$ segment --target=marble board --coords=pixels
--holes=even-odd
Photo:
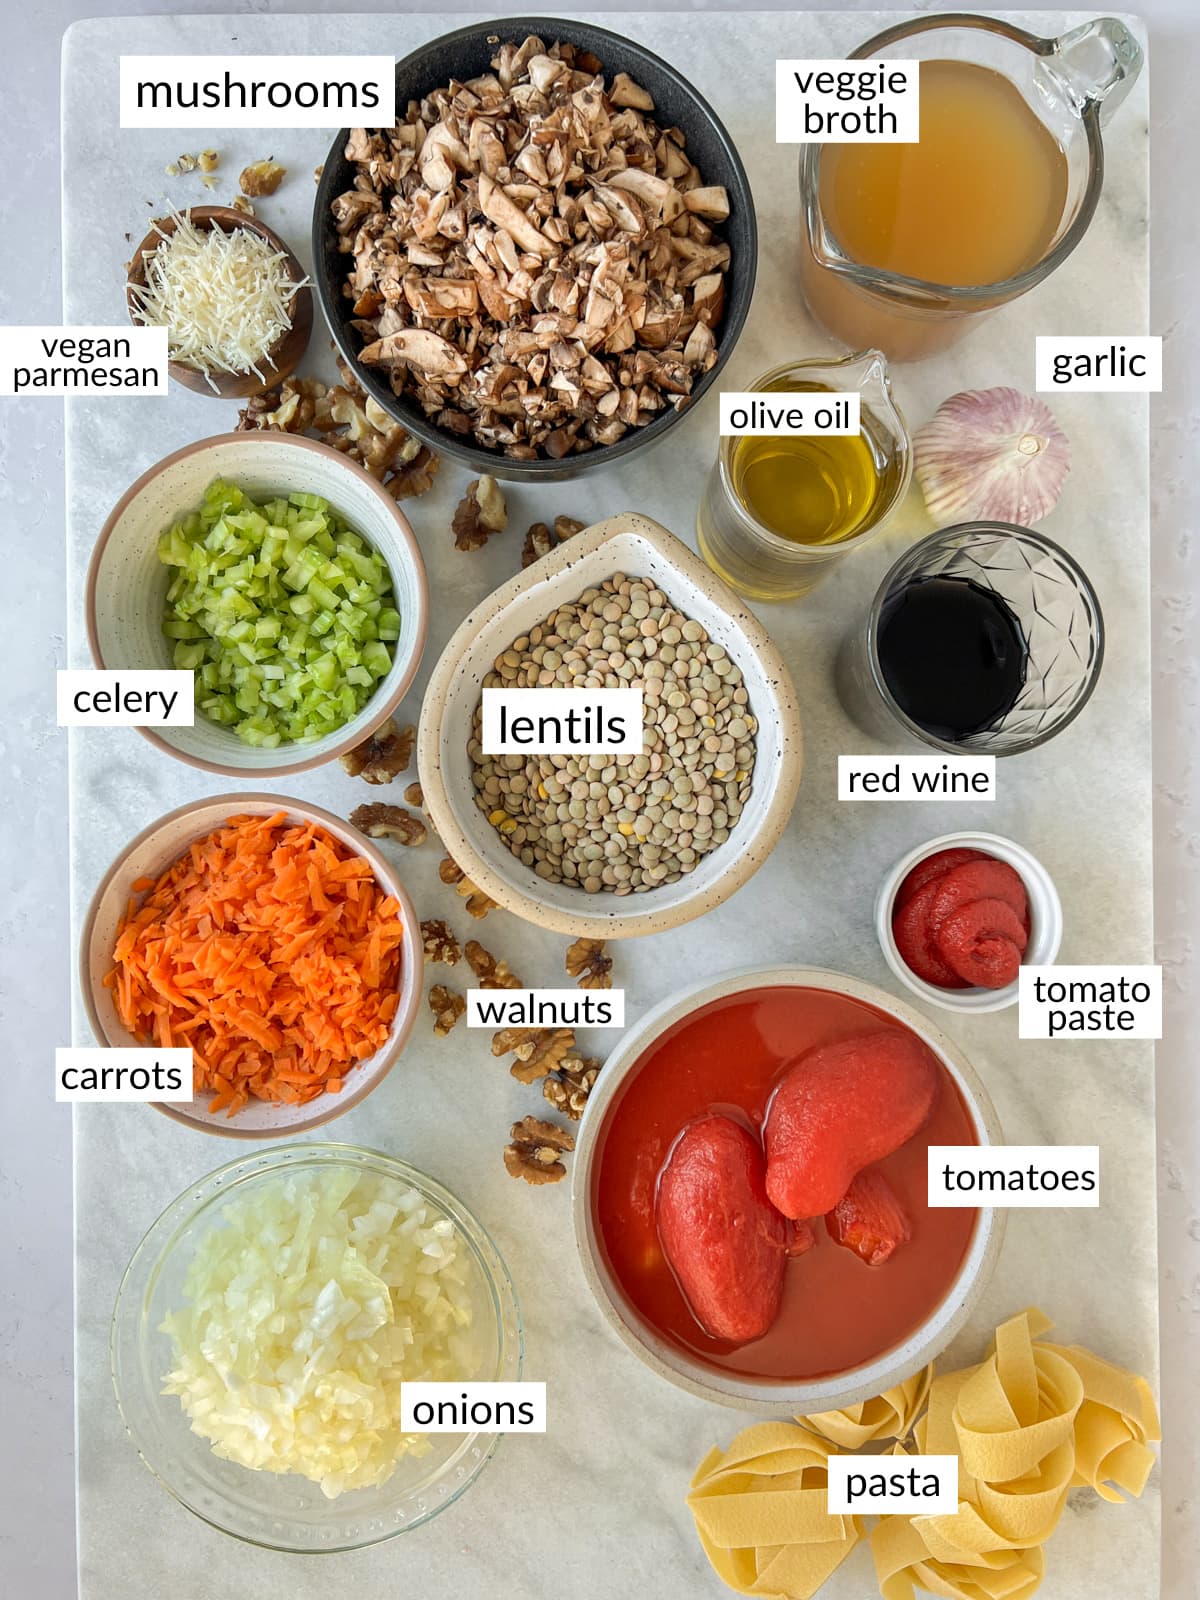
[[[329,1593],[497,1593],[529,1600],[653,1593],[667,1600],[723,1594],[698,1547],[683,1500],[689,1475],[710,1444],[726,1442],[746,1418],[670,1389],[637,1362],[604,1326],[583,1283],[569,1226],[568,1184],[538,1190],[510,1181],[499,1158],[509,1122],[543,1103],[491,1058],[483,1034],[434,1039],[424,1015],[397,1071],[331,1132],[406,1157],[455,1188],[493,1231],[519,1287],[527,1337],[526,1376],[548,1382],[550,1431],[507,1441],[466,1498],[431,1524],[371,1550],[314,1561],[239,1545],[181,1509],[145,1470],[124,1433],[109,1380],[108,1325],[121,1272],[148,1225],[186,1185],[236,1152],[136,1105],[76,1108],[75,1155],[79,1546],[82,1600],[171,1593],[185,1600],[305,1600]],[[716,911],[687,927],[617,948],[617,971],[631,1019],[699,973],[785,960],[839,969],[896,991],[873,934],[872,903],[879,876],[909,847],[948,830],[977,825],[1019,838],[1051,868],[1065,905],[1064,962],[1144,962],[1152,960],[1147,421],[1145,397],[1116,394],[1061,398],[1056,407],[1074,447],[1074,472],[1045,530],[1076,554],[1097,587],[1107,621],[1107,662],[1087,713],[1047,746],[1004,764],[992,805],[837,804],[836,755],[873,748],[843,717],[830,675],[839,638],[862,616],[882,571],[931,522],[915,492],[881,541],[843,564],[815,600],[759,609],[793,671],[805,722],[806,767],[795,814],[769,866]],[[124,260],[164,201],[229,201],[241,166],[271,153],[290,169],[286,183],[259,211],[307,260],[313,172],[329,148],[325,132],[119,132],[116,59],[123,53],[404,53],[471,14],[187,17],[88,20],[69,29],[63,52],[63,201],[66,323],[121,323]],[[1099,1210],[1015,1210],[995,1279],[949,1356],[974,1361],[996,1321],[1033,1302],[1053,1316],[1063,1342],[1079,1341],[1154,1378],[1157,1348],[1153,1054],[1150,1044],[1019,1043],[1015,1009],[964,1020],[936,1013],[985,1078],[1009,1142],[1100,1144],[1104,1192]],[[723,383],[741,389],[777,360],[834,348],[806,317],[793,269],[797,224],[795,151],[774,144],[772,82],[775,57],[837,58],[901,14],[596,14],[593,18],[659,51],[697,84],[723,117],[750,171],[762,252],[753,310]],[[1004,383],[1032,390],[1035,333],[1147,331],[1147,77],[1145,73],[1108,129],[1105,194],[1084,244],[1040,290],[996,314],[949,354],[896,372],[897,401],[914,427],[953,391]],[[571,484],[509,490],[511,530],[478,555],[455,552],[447,527],[466,475],[447,463],[432,494],[407,506],[429,570],[433,610],[424,667],[401,712],[413,722],[428,673],[463,614],[516,569],[523,528],[562,512],[590,521],[625,508],[649,513],[691,543],[698,486],[716,448],[716,398],[710,395],[661,448]],[[87,561],[104,516],[132,479],[175,447],[234,426],[235,405],[173,388],[169,396],[67,402],[70,665],[88,665],[81,604]],[[142,827],[186,800],[239,787],[173,762],[130,730],[71,732],[73,926],[114,854]],[[1125,1600],[1158,1595],[1158,1512],[1155,1484],[1127,1510],[1076,1495],[1050,1549],[1044,1600],[1092,1600],[1119,1571]],[[485,935],[531,982],[557,983],[563,940],[496,912]],[[277,787],[343,814],[365,796],[336,764]],[[447,911],[432,844],[403,858],[405,878],[422,915]],[[163,172],[181,149],[219,146],[223,173],[214,195]],[[857,1600],[875,1589],[864,1548],[821,1591],[830,1600]],[[1086,13],[1013,13],[1011,19],[1044,35],[1062,32]],[[333,370],[318,332],[309,363]],[[76,996],[74,1042],[89,1038]]]

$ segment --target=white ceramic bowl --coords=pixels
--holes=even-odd
[[[103,977],[112,969],[117,930],[137,878],[156,878],[186,851],[190,843],[209,834],[232,816],[285,814],[292,821],[317,823],[357,855],[369,860],[379,884],[399,902],[402,924],[409,934],[402,951],[399,1004],[387,1042],[377,1053],[347,1073],[340,1094],[324,1094],[300,1106],[253,1100],[233,1115],[209,1110],[210,1093],[204,1092],[190,1102],[153,1103],[154,1108],[191,1127],[227,1137],[259,1140],[301,1134],[328,1122],[360,1103],[391,1069],[407,1041],[422,1000],[423,959],[415,909],[395,870],[369,840],[340,818],[317,807],[275,794],[236,793],[195,801],[168,814],[141,832],[118,856],[97,887],[84,921],[79,956],[79,975],[87,1018],[96,1040],[104,1045],[131,1048],[140,1043],[124,1028]]]
[[[1001,989],[973,988],[956,990],[939,988],[916,976],[899,953],[892,927],[892,914],[897,892],[910,871],[925,858],[951,848],[973,848],[1010,865],[1023,879],[1029,900],[1030,938],[1022,964],[1052,964],[1059,951],[1063,929],[1062,906],[1053,881],[1042,863],[1021,845],[1002,836],[983,832],[962,832],[939,837],[909,851],[893,866],[880,885],[875,904],[876,931],[884,957],[895,976],[914,994],[922,1000],[949,1010],[965,1013],[984,1013],[1005,1009],[1018,1001],[1017,981]]]
[[[945,1298],[903,1344],[848,1372],[796,1383],[761,1382],[696,1361],[645,1323],[629,1304],[609,1270],[597,1236],[592,1200],[599,1130],[624,1081],[653,1041],[699,1008],[750,989],[781,986],[830,990],[876,1008],[913,1032],[932,1050],[959,1088],[980,1146],[1003,1142],[996,1113],[985,1088],[959,1048],[927,1018],[882,990],[835,972],[812,968],[771,967],[742,970],[683,989],[648,1012],[623,1035],[602,1069],[580,1124],[572,1170],[572,1202],[575,1236],[585,1277],[608,1324],[643,1363],[673,1384],[703,1398],[745,1411],[778,1416],[837,1409],[871,1398],[920,1371],[950,1343],[985,1290],[1002,1246],[1006,1211],[981,1208],[967,1254]]]
[[[209,484],[219,478],[230,479],[257,499],[305,491],[324,497],[387,561],[402,622],[391,669],[358,716],[318,741],[264,749],[247,746],[230,730],[197,715],[194,727],[139,728],[153,744],[193,766],[238,778],[278,776],[319,766],[361,743],[394,711],[416,674],[425,642],[428,601],[425,568],[410,526],[392,497],[359,465],[322,443],[282,433],[251,431],[214,436],[176,451],[146,471],[122,496],[102,528],[89,568],[85,599],[88,639],[95,666],[112,669],[170,669],[172,649],[161,628],[170,571],[156,559],[157,538],[181,515],[198,507]]]
[[[538,925],[569,935],[617,938],[653,933],[691,920],[721,903],[762,865],[787,825],[801,776],[802,746],[799,707],[784,660],[746,604],[673,534],[644,516],[623,512],[581,532],[491,594],[458,628],[435,667],[423,702],[418,739],[418,766],[427,809],[447,850],[471,880],[505,908]],[[587,893],[578,887],[547,883],[511,853],[475,803],[468,743],[484,679],[498,655],[549,613],[615,573],[651,579],[689,617],[700,622],[740,668],[758,726],[752,793],[730,838],[676,882],[641,894]]]

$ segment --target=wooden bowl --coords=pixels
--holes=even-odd
[[[292,328],[273,343],[262,363],[265,375],[262,380],[252,372],[241,374],[216,373],[210,378],[199,369],[173,359],[168,364],[169,377],[195,392],[223,399],[247,398],[262,394],[293,373],[303,358],[312,333],[313,306],[311,290],[306,285],[296,290],[291,303]],[[305,276],[302,265],[286,242],[262,221],[228,206],[193,206],[181,213],[199,230],[217,228],[227,233],[239,228],[258,235],[286,257],[291,276],[298,284]],[[127,267],[126,299],[130,320],[137,326],[142,326],[133,287],[146,285],[145,260],[177,226],[175,217],[155,220],[149,233],[137,247]]]

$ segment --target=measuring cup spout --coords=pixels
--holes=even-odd
[[[848,378],[852,377],[855,386],[862,397],[892,419],[898,415],[893,399],[890,373],[886,357],[882,351],[873,347],[858,351],[830,365],[844,366]]]
[[[1090,111],[1097,111],[1102,127],[1123,101],[1139,76],[1144,62],[1144,52],[1127,27],[1116,18],[1104,17],[1084,24],[1048,42],[1048,52],[1039,69],[1052,86],[1067,98],[1081,116]]]

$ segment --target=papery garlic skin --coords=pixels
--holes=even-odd
[[[930,512],[938,521],[995,520],[1031,526],[1050,513],[1060,499],[1071,464],[1070,442],[1044,401],[1010,387],[963,392],[950,397],[914,436],[914,470]]]

